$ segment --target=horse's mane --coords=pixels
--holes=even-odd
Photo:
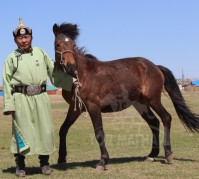
[[[71,38],[72,40],[76,40],[76,39],[79,35],[79,29],[77,24],[67,23],[63,23],[59,25],[58,24],[54,24],[53,29],[54,34],[57,34],[62,33],[67,36]]]
[[[84,47],[80,48],[76,47],[76,52],[82,56],[83,56],[90,59],[90,60],[99,61],[98,58],[91,54],[88,54],[85,49]]]
[[[85,56],[89,58],[94,60],[98,60],[97,57],[93,56],[95,55],[89,54],[85,54]]]

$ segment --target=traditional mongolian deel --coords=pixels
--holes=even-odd
[[[29,143],[20,129],[15,120],[13,120],[13,122],[14,126],[13,126],[15,130],[15,135],[17,136],[15,136],[18,149],[20,153],[22,153],[27,150],[29,150],[30,146]]]
[[[23,51],[19,49],[8,55],[4,65],[5,66],[3,74],[4,96],[4,114],[9,111],[15,111],[15,115],[13,116],[15,123],[13,121],[13,128],[11,144],[11,152],[31,155],[33,154],[48,155],[55,151],[54,134],[52,118],[50,106],[48,94],[43,90],[42,85],[45,86],[48,80],[48,76],[53,84],[58,87],[61,87],[66,90],[70,92],[73,82],[73,78],[54,67],[54,62],[50,58],[44,51],[37,47],[33,47],[31,53],[23,53]],[[30,86],[26,88],[27,94],[19,91],[13,91],[17,85],[19,90],[19,86]],[[39,87],[41,87],[41,91],[38,91]],[[31,147],[24,147],[29,145]]]

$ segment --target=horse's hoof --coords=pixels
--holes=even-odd
[[[173,159],[173,155],[171,154],[166,157],[166,162],[167,164],[171,164]]]
[[[147,157],[145,161],[150,162],[154,162],[155,161],[154,158],[150,157]]]
[[[105,171],[106,169],[104,165],[104,167],[100,165],[97,165],[96,168],[96,170],[101,171]]]

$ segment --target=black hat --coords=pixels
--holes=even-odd
[[[22,18],[19,18],[19,26],[15,29],[17,30],[13,31],[13,36],[16,37],[22,35],[32,35],[32,29],[31,29],[27,27],[22,24]]]

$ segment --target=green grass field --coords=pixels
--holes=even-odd
[[[100,158],[100,153],[98,145],[95,138],[91,122],[89,117],[85,118],[81,116],[71,128],[67,138],[68,149],[67,164],[60,166],[57,165],[59,137],[58,135],[59,129],[67,113],[68,106],[63,100],[61,96],[50,96],[52,107],[56,137],[56,145],[57,151],[50,156],[50,161],[53,171],[52,175],[48,177],[41,174],[39,166],[39,161],[36,155],[26,157],[26,178],[54,178],[58,179],[67,178],[79,179],[108,178],[116,178],[120,179],[127,178],[173,178],[177,179],[186,178],[199,178],[199,135],[190,133],[184,128],[177,116],[170,100],[163,94],[162,99],[163,103],[172,116],[173,117],[171,131],[171,144],[174,158],[172,164],[165,164],[164,161],[163,138],[163,127],[161,122],[160,133],[160,142],[161,148],[159,157],[153,162],[145,162],[145,156],[147,156],[151,149],[151,142],[152,138],[150,130],[146,123],[141,118],[136,111],[132,107],[117,113],[113,113],[103,114],[103,121],[106,138],[106,144],[108,152],[109,152],[110,160],[106,171],[99,171],[94,168]],[[11,117],[2,115],[3,106],[2,97],[0,97],[0,178],[4,179],[11,178],[15,178],[15,164],[13,155],[9,151],[11,135]],[[183,94],[188,104],[194,112],[199,113],[199,93],[195,92]]]

